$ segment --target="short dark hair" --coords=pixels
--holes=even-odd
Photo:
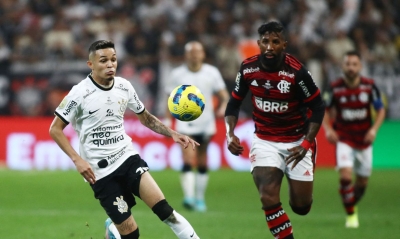
[[[266,23],[265,23],[261,25],[258,29],[258,33],[260,37],[264,35],[267,31],[268,32],[282,33],[282,36],[284,36],[284,28],[282,24],[276,21],[271,21]]]
[[[361,59],[361,55],[358,51],[354,50],[349,50],[351,51],[347,51],[344,56],[356,56],[360,59]]]
[[[89,48],[89,55],[97,50],[101,49],[112,48],[115,50],[115,47],[113,42],[108,40],[99,40],[94,42],[93,42]]]

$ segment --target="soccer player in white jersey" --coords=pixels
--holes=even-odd
[[[199,238],[188,221],[171,207],[166,200],[161,190],[148,171],[148,166],[133,147],[131,139],[124,130],[124,114],[127,107],[135,112],[141,123],[155,132],[172,138],[184,148],[193,148],[199,145],[196,141],[165,126],[154,116],[147,111],[138,97],[134,88],[126,79],[115,76],[117,65],[117,58],[114,43],[110,41],[101,40],[93,43],[89,49],[89,59],[86,63],[92,71],[84,80],[74,86],[55,111],[55,117],[50,127],[50,135],[64,152],[72,159],[78,171],[90,185],[95,195],[111,220],[106,220],[106,238],[139,239],[139,229],[131,213],[131,208],[136,204],[135,196],[144,201],[160,219],[171,228],[178,238],[183,239]],[[71,122],[80,139],[79,154],[74,150],[62,130]],[[109,227],[110,223],[114,229],[113,233]]]
[[[195,120],[190,122],[176,121],[176,130],[181,133],[188,135],[201,144],[195,151],[182,148],[183,165],[180,178],[184,196],[183,204],[187,209],[201,211],[206,211],[205,197],[205,193],[208,182],[207,149],[211,138],[216,132],[216,128],[215,117],[223,118],[226,105],[229,99],[229,95],[222,77],[218,69],[212,65],[204,63],[205,56],[205,52],[201,43],[196,41],[190,41],[185,46],[185,57],[186,63],[172,70],[170,77],[168,79],[165,89],[168,96],[172,90],[179,85],[194,85],[199,88],[205,98],[206,106],[201,116]],[[218,105],[215,110],[213,106],[213,95],[218,97]],[[193,166],[197,166],[197,175],[192,170]],[[167,110],[166,119],[170,119],[172,117]]]

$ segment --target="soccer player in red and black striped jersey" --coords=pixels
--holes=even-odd
[[[252,175],[260,196],[268,227],[275,238],[293,238],[292,226],[288,216],[281,206],[280,191],[283,176],[286,175],[289,183],[290,206],[294,212],[300,215],[305,215],[310,211],[312,203],[313,177],[315,164],[316,148],[315,138],[320,128],[324,115],[325,106],[318,88],[315,84],[310,73],[296,58],[284,52],[287,45],[284,33],[284,28],[280,23],[273,21],[261,25],[258,30],[260,38],[257,42],[260,50],[260,54],[244,60],[237,75],[235,88],[232,92],[225,114],[228,148],[233,155],[240,155],[243,151],[243,147],[234,132],[237,123],[240,106],[248,91],[250,90],[253,108],[253,119],[255,123],[255,131],[250,153],[251,169]]]
[[[364,194],[371,173],[372,165],[372,147],[371,145],[375,138],[378,130],[385,118],[385,110],[380,95],[380,93],[373,80],[359,75],[362,68],[361,58],[359,53],[355,51],[350,51],[345,54],[342,68],[344,76],[331,83],[329,90],[326,95],[327,109],[323,123],[327,138],[331,143],[336,144],[336,161],[340,176],[340,193],[347,215],[345,226],[349,228],[356,228],[359,226],[357,213],[355,206]],[[371,110],[371,104],[377,112],[376,118],[374,123],[372,123]],[[357,177],[353,185],[352,179],[353,169]],[[331,124],[331,118],[334,122],[332,128]]]

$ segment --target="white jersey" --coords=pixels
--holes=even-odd
[[[96,83],[90,75],[85,79],[74,86],[55,111],[55,114],[66,124],[71,123],[78,135],[80,142],[79,149],[81,157],[89,163],[93,170],[97,180],[101,179],[115,170],[129,157],[138,153],[133,147],[130,137],[125,133],[123,119],[127,106],[137,114],[143,113],[145,109],[143,104],[139,99],[132,85],[126,79],[119,77],[115,77],[112,88],[105,88]]]
[[[226,88],[225,83],[218,69],[211,65],[204,63],[199,71],[195,72],[190,71],[187,65],[182,65],[176,68],[172,71],[165,88],[167,94],[169,95],[172,91],[175,88],[179,85],[193,85],[200,89],[205,98],[205,107],[201,116],[195,120],[190,122],[185,122],[177,120],[176,125],[176,130],[181,133],[190,135],[199,134],[204,134],[211,135],[215,134],[216,130],[215,118],[213,106],[213,95],[217,92]]]

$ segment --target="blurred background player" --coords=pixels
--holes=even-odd
[[[185,148],[189,146],[193,151],[197,143],[188,137],[177,132],[165,126],[153,115],[149,113],[140,100],[131,84],[124,78],[115,76],[118,64],[114,43],[110,41],[100,40],[92,43],[89,49],[89,57],[87,64],[92,71],[83,81],[74,86],[55,111],[55,116],[50,128],[50,135],[58,145],[71,159],[75,165],[77,170],[90,185],[94,193],[94,197],[99,200],[100,204],[111,219],[106,220],[106,229],[107,237],[112,238],[121,234],[121,239],[139,239],[139,228],[131,213],[131,208],[136,205],[135,196],[141,199],[163,222],[169,226],[178,238],[183,239],[198,238],[189,222],[169,205],[161,190],[148,171],[149,167],[133,147],[131,138],[127,134],[124,128],[124,115],[127,108],[132,109],[142,124],[157,133],[171,138]],[[71,145],[63,130],[70,122],[80,138],[79,155]],[[117,232],[111,232],[109,226],[112,221],[115,225]]]
[[[284,52],[287,45],[284,34],[284,28],[280,23],[273,21],[261,25],[258,29],[259,38],[258,43],[260,54],[244,60],[237,75],[236,84],[226,109],[225,119],[227,135],[228,148],[233,155],[240,155],[243,151],[243,147],[234,132],[237,123],[240,106],[248,91],[252,93],[253,119],[255,123],[255,131],[249,157],[250,158],[252,175],[260,196],[268,227],[275,238],[294,238],[291,223],[288,216],[281,205],[280,192],[283,176],[288,177],[290,205],[294,213],[305,216],[311,210],[316,150],[316,144],[315,139],[323,119],[325,107],[318,88],[308,70],[294,57]]]
[[[372,144],[381,125],[385,118],[385,110],[381,98],[380,93],[373,80],[359,75],[362,68],[361,57],[359,53],[355,51],[350,51],[345,54],[343,61],[342,69],[344,76],[331,83],[328,93],[324,97],[326,101],[327,107],[323,123],[327,139],[331,144],[336,144],[336,162],[340,177],[340,193],[347,215],[345,226],[349,228],[357,228],[359,225],[357,211],[355,206],[364,194],[372,169]],[[371,103],[377,112],[375,122],[372,124],[371,109]],[[352,181],[353,168],[356,175],[355,182]],[[333,122],[333,128],[331,125],[331,119]]]
[[[224,81],[218,69],[210,64],[204,63],[205,53],[203,46],[200,42],[192,41],[185,44],[185,57],[186,63],[172,70],[171,74],[167,81],[165,90],[168,96],[173,89],[179,85],[194,85],[199,88],[205,98],[206,106],[201,116],[197,119],[190,122],[176,121],[176,129],[177,131],[188,135],[201,144],[195,151],[191,150],[182,149],[183,165],[180,179],[184,197],[183,205],[189,209],[194,209],[198,211],[206,211],[205,197],[205,193],[208,182],[207,151],[208,146],[212,137],[216,132],[216,126],[215,117],[224,117],[225,108],[229,98]],[[214,110],[214,95],[218,99],[216,108]],[[167,109],[166,119],[171,119],[171,115]],[[197,167],[197,175],[192,171],[193,167]]]

